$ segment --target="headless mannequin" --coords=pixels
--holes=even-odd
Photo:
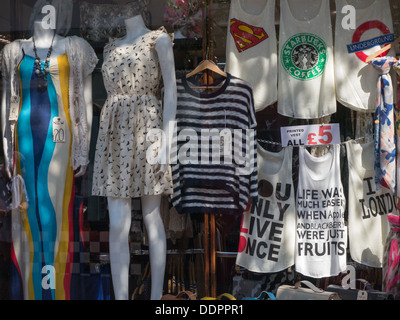
[[[22,250],[16,252],[19,257],[18,264],[21,268],[22,292],[24,300],[33,298],[37,299],[46,298],[51,294],[51,298],[58,299],[58,297],[67,298],[68,296],[66,292],[61,290],[64,285],[57,285],[54,294],[47,291],[42,295],[36,295],[40,290],[40,283],[31,279],[37,279],[38,271],[36,267],[37,263],[34,257],[40,256],[36,252],[40,252],[43,261],[52,263],[57,268],[59,262],[63,263],[62,258],[57,257],[62,256],[60,246],[53,245],[59,238],[59,243],[66,243],[68,238],[69,231],[73,230],[68,225],[65,229],[61,227],[63,218],[66,211],[63,206],[63,195],[58,189],[53,194],[51,204],[43,204],[43,211],[48,212],[54,208],[54,215],[51,214],[47,215],[49,219],[39,219],[43,217],[41,215],[37,221],[25,219],[29,222],[29,228],[34,229],[36,225],[40,225],[42,229],[41,238],[43,242],[41,251],[35,251],[38,247],[36,242],[38,238],[37,233],[33,239],[33,253],[24,240],[25,232],[22,228],[20,216],[20,212],[13,212],[12,219],[16,218],[12,226],[15,231],[14,245]],[[66,54],[68,41],[67,39],[54,34],[55,29],[46,29],[42,27],[41,19],[33,21],[33,35],[37,50],[37,54],[41,61],[45,61],[47,53],[51,45],[53,49],[50,58],[53,59]],[[10,87],[9,81],[5,81],[3,88],[3,96],[1,102],[1,120],[5,154],[5,161],[7,173],[10,177],[17,172],[16,165],[13,167],[12,159],[8,158],[6,129],[9,121],[7,115],[9,106],[6,97],[9,93]],[[92,120],[92,95],[91,76],[87,76],[83,81],[84,104],[82,107],[86,109],[87,117],[87,128],[90,133]],[[49,166],[46,173],[51,177],[56,179],[60,172],[71,172],[72,168],[64,166],[59,172],[58,159],[54,163]],[[33,38],[25,40],[18,40],[25,55],[35,58],[35,53],[33,49]],[[81,176],[86,172],[86,166],[80,166],[74,173],[75,178]],[[58,282],[61,278],[65,285],[69,279],[64,277],[62,271],[54,274]],[[60,154],[66,155],[70,154],[70,148],[66,145],[59,147],[63,150]],[[57,103],[52,110],[46,110],[47,113],[62,107],[58,103],[61,99],[57,99]],[[72,182],[71,175],[67,175],[64,181]],[[55,191],[49,183],[49,193]],[[36,126],[32,126],[32,132],[38,129]],[[33,262],[31,268],[27,257]],[[89,146],[90,135],[86,137]],[[68,233],[60,231],[68,229]],[[27,255],[28,249],[32,256]],[[68,197],[73,198],[73,192]],[[37,204],[43,198],[38,198]],[[54,234],[54,238],[47,235]],[[38,192],[39,193],[43,190],[38,188]],[[27,211],[36,206],[31,206]],[[19,120],[25,118],[20,116]],[[21,140],[26,139],[25,135]],[[52,94],[56,94],[55,89]],[[44,194],[48,191],[44,189]],[[21,212],[22,216],[26,214]],[[15,131],[18,130],[16,125]],[[52,145],[49,141],[48,145]],[[53,35],[54,40],[52,45]],[[21,106],[24,107],[24,102]],[[64,179],[64,177],[59,178]]]
[[[115,300],[129,300],[129,292],[128,283],[130,258],[129,243],[129,232],[131,224],[131,198],[123,198],[107,197],[110,221],[109,239],[111,270]],[[151,300],[159,300],[162,295],[166,258],[166,237],[160,211],[161,195],[147,195],[141,197],[143,220],[147,231],[149,244],[149,255],[151,271]],[[157,159],[158,166],[156,174],[163,174],[167,168],[167,163],[172,138],[172,132],[169,127],[175,119],[176,109],[176,85],[174,59],[171,40],[167,34],[162,34],[158,39],[155,47],[158,57],[164,83],[163,118],[163,130],[166,134],[167,141],[163,145]],[[145,25],[141,14],[125,20],[127,35],[119,41],[117,46],[124,46],[133,44],[137,39],[150,31]]]
[[[41,19],[34,21],[33,25],[34,31],[33,38],[34,36],[38,57],[43,61],[44,61],[52,41],[55,30],[51,29],[44,29],[42,26]],[[84,93],[86,105],[87,119],[87,124],[88,132],[91,133],[92,115],[92,79],[90,75],[84,80]],[[50,58],[58,57],[66,52],[66,39],[60,36],[55,35],[53,43],[53,49]],[[7,86],[3,86],[3,92],[1,106],[1,120],[3,136],[5,138],[5,125],[8,120],[6,117],[6,101],[5,101]],[[26,55],[34,56],[33,43],[32,38],[23,41],[23,49]],[[76,177],[84,176],[87,166],[81,166],[76,171],[74,175]],[[8,152],[5,152],[5,161],[7,174],[11,177],[12,176],[10,169],[9,160],[7,156]],[[88,137],[88,147],[90,144],[90,134]],[[8,142],[4,141],[4,146],[6,146]]]

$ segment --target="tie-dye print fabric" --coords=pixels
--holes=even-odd
[[[393,64],[398,60],[391,57],[375,58],[370,63],[378,73],[376,104],[375,121],[375,180],[378,190],[383,187],[395,192],[396,186],[396,153],[395,130],[393,96],[393,90],[392,81],[389,73]]]

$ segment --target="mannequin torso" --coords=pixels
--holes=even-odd
[[[126,36],[118,40],[117,45],[117,47],[127,46],[130,45],[138,40],[138,38],[151,31],[145,26],[145,24],[141,15],[136,15],[138,16],[135,16],[125,20],[126,32]]]
[[[41,25],[41,21],[39,20],[34,22],[34,33],[33,37],[22,41],[22,46],[24,51],[26,55],[34,56],[33,41],[34,37],[37,50],[38,56],[42,61],[45,60],[48,51],[51,45],[53,46],[53,50],[51,54],[50,59],[61,55],[66,52],[66,39],[56,34],[54,38],[53,45],[52,41],[55,30],[49,29],[44,29]]]
[[[91,74],[97,61],[94,51],[84,40],[77,37],[65,38],[55,35],[54,30],[42,28],[40,21],[35,21],[34,26],[34,36],[26,40],[17,40],[5,47],[2,53],[5,76],[1,109],[3,140],[12,146],[10,155],[13,159],[5,159],[11,176],[21,175],[25,182],[25,193],[29,199],[27,207],[12,210],[12,227],[14,231],[12,237],[13,248],[18,248],[15,253],[14,267],[21,271],[14,275],[20,282],[21,288],[16,287],[14,291],[19,299],[70,299],[73,285],[65,275],[65,258],[73,262],[72,252],[65,244],[70,242],[77,229],[70,223],[72,211],[64,203],[77,204],[74,190],[74,169],[78,169],[75,176],[83,175],[87,166],[77,164],[86,163],[85,159],[77,162],[72,152],[75,141],[80,140],[84,146],[87,138],[87,131],[73,128],[77,123],[74,111],[84,110],[82,119],[90,133],[92,113],[91,86]],[[42,274],[41,265],[54,266],[57,284],[56,288],[42,288]],[[50,46],[52,50],[45,74],[44,65]],[[9,117],[10,109],[16,106],[15,118]],[[17,98],[17,103],[10,103],[10,94]],[[35,58],[34,39],[40,64]],[[62,139],[54,138],[62,131]],[[82,159],[87,156],[82,147]],[[83,72],[83,62],[86,68]]]
[[[32,57],[35,57],[33,38],[34,38],[37,51],[37,54],[41,61],[45,61],[50,46],[52,46],[52,50],[50,59],[56,58],[66,53],[66,38],[58,35],[54,35],[55,30],[49,29],[45,29],[42,27],[41,20],[38,20],[33,23],[34,33],[32,38],[20,40],[23,53]],[[88,133],[91,129],[92,119],[92,80],[90,76],[83,80],[84,90],[84,97],[86,104],[87,123]],[[4,133],[6,120],[6,103],[4,99],[6,95],[7,86],[3,86],[2,113],[1,112],[2,124],[2,132]],[[88,166],[80,166],[75,173],[75,177],[79,177],[85,174]],[[12,174],[9,170],[9,159],[5,155],[6,159],[5,159],[8,175],[11,176]],[[89,147],[90,144],[90,134],[87,138]]]

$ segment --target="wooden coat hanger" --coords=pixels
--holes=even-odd
[[[214,86],[214,78],[212,77],[212,73],[216,74],[224,78],[227,78],[227,73],[220,69],[215,62],[209,59],[209,47],[207,47],[207,49],[206,58],[199,63],[197,67],[186,75],[186,79],[187,79],[196,75],[200,73],[203,73],[203,85],[197,86],[191,86],[191,88],[196,89],[209,89],[214,87],[218,87],[218,85]]]
[[[199,65],[192,71],[186,75],[186,77],[187,79],[199,73],[206,71],[210,71],[215,73],[221,76],[226,78],[227,77],[227,73],[220,69],[212,60],[207,59],[202,61],[201,61]]]
[[[219,83],[215,85],[214,78],[211,73],[214,73],[224,78],[227,78],[227,74],[216,65],[212,60],[208,59],[201,61],[199,65],[192,71],[186,75],[186,79],[187,79],[196,75],[203,72],[203,76],[201,82],[203,83],[199,85],[189,86],[193,89],[209,89],[218,88],[221,84],[221,82],[217,82]]]
[[[400,37],[396,38],[393,42],[387,45],[378,51],[368,56],[366,60],[366,63],[368,63],[373,59],[377,57],[383,53],[390,49],[394,46],[400,42]]]

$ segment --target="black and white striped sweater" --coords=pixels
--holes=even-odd
[[[258,195],[257,190],[257,162],[256,123],[252,89],[247,82],[228,74],[227,78],[223,79],[219,87],[210,93],[200,93],[188,85],[188,80],[184,77],[177,79],[178,101],[176,119],[176,129],[172,146],[172,153],[171,162],[172,166],[173,186],[172,205],[181,213],[242,214],[249,202],[256,203]]]

